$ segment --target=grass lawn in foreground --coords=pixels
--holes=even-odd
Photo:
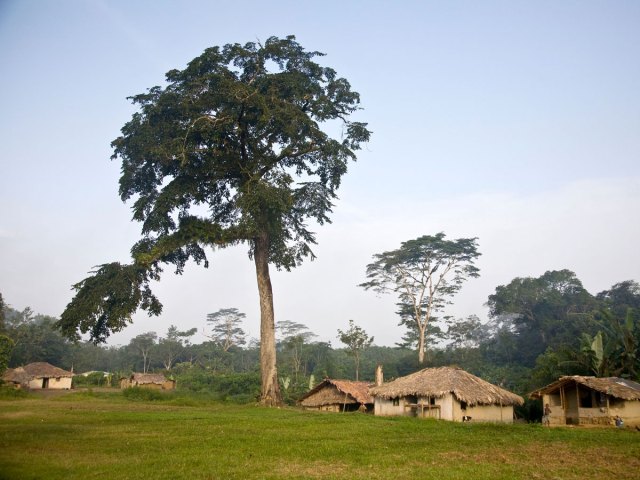
[[[131,401],[119,393],[89,395],[74,392],[58,396],[0,400],[0,478],[5,479],[201,479],[278,479],[282,478],[399,479],[579,479],[592,478],[615,479],[640,479],[640,432],[611,428],[544,428],[539,425],[464,424],[409,418],[386,418],[356,413],[342,414],[306,412],[291,408],[275,409],[205,403],[197,400]]]

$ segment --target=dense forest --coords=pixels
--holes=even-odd
[[[506,285],[498,286],[488,300],[489,318],[483,321],[477,316],[434,319],[429,327],[425,363],[420,365],[415,354],[416,338],[409,333],[404,344],[393,347],[364,343],[355,360],[353,348],[317,340],[311,325],[289,321],[277,323],[277,346],[279,375],[284,399],[290,404],[324,377],[354,379],[358,367],[360,380],[373,380],[375,364],[383,364],[386,380],[407,374],[428,366],[456,365],[491,382],[523,395],[564,375],[574,374],[623,377],[640,381],[640,285],[635,281],[623,281],[595,295],[588,292],[572,271],[549,271],[537,278],[516,278]],[[0,368],[14,367],[37,361],[44,361],[78,373],[89,371],[111,372],[113,378],[132,372],[162,371],[178,380],[178,388],[214,394],[219,398],[232,401],[254,401],[260,395],[259,343],[246,337],[242,326],[244,314],[233,307],[211,313],[198,325],[183,331],[172,325],[167,332],[148,332],[134,337],[127,345],[116,347],[69,341],[54,326],[57,318],[34,313],[29,307],[19,312],[0,296],[2,304],[0,323]],[[191,339],[198,330],[205,330],[208,341],[193,344]],[[102,385],[110,379],[98,374],[82,381]]]

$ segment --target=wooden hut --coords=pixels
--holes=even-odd
[[[609,425],[614,423],[614,417],[619,416],[627,426],[640,426],[640,384],[626,379],[615,377],[600,378],[591,376],[563,376],[559,380],[531,393],[530,398],[541,398],[543,406],[549,404],[551,411],[549,421],[551,425]]]
[[[513,407],[524,403],[523,399],[519,396],[485,381],[459,368],[450,367],[424,369],[412,374],[372,388],[370,392],[375,399],[374,406],[375,414],[383,416],[411,416],[423,418],[433,418],[454,421],[482,421],[512,423],[514,416]]]
[[[17,368],[7,370],[2,378],[5,382],[10,383],[18,388],[41,389],[72,389],[72,383],[73,373],[54,366],[46,362],[36,362]]]
[[[370,384],[368,382],[326,379],[305,394],[298,402],[304,409],[337,412],[363,410],[372,410],[373,406],[373,399],[369,393]]]
[[[172,379],[167,379],[163,374],[141,373],[133,373],[127,377],[122,377],[120,380],[120,389],[136,387],[164,390],[172,390],[176,388],[176,381]]]

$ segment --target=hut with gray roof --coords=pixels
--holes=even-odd
[[[373,398],[369,393],[370,383],[366,382],[344,380],[326,379],[306,393],[298,402],[305,410],[314,410],[338,412],[359,410],[362,411],[372,410],[373,406]]]
[[[530,398],[538,398],[542,400],[543,405],[549,405],[551,412],[549,416],[550,425],[613,425],[615,417],[619,416],[627,426],[640,426],[640,384],[634,381],[617,377],[608,377],[578,376],[562,376],[556,381],[531,393]]]
[[[369,391],[374,398],[374,407],[375,415],[388,416],[411,416],[423,418],[433,418],[452,421],[478,421],[512,423],[514,418],[514,406],[524,404],[523,398],[456,367],[426,368],[414,373],[374,387]]]

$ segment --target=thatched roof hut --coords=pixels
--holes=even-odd
[[[524,403],[523,399],[519,396],[485,381],[459,368],[451,367],[425,369],[382,385],[371,388],[370,392],[374,399],[375,414],[386,416],[412,416],[424,418],[428,417],[453,421],[483,421],[511,423],[514,417],[513,407]]]
[[[609,377],[599,378],[591,376],[564,376],[554,382],[531,393],[529,398],[541,398],[544,405],[549,405],[551,414],[547,415],[550,425],[613,425],[616,416],[622,418],[625,424],[631,426],[640,426],[640,384],[630,380],[617,377]]]
[[[176,380],[168,379],[162,374],[144,373],[133,373],[129,376],[120,378],[120,384],[121,388],[139,387],[146,388],[154,388],[166,390],[171,390],[176,388]]]
[[[21,367],[7,370],[3,376],[3,380],[9,383],[12,383],[17,386],[35,389],[67,389],[71,388],[71,381],[74,374],[70,372],[54,366],[46,362],[34,362]]]
[[[450,393],[454,395],[458,400],[470,406],[481,405],[522,405],[524,402],[523,398],[508,391],[483,380],[459,368],[453,367],[441,367],[424,369],[409,375],[371,389],[371,394],[375,397],[387,398],[387,399],[407,396],[441,398]]]
[[[544,394],[553,392],[572,383],[576,383],[600,393],[624,400],[640,400],[640,384],[630,380],[617,377],[605,377],[601,378],[590,376],[575,376],[564,376],[555,382],[535,391],[530,394],[530,398],[541,398]]]
[[[311,409],[331,411],[339,411],[365,409],[373,405],[374,399],[369,393],[370,384],[368,382],[328,379],[326,379],[306,393],[298,402],[304,409]]]

